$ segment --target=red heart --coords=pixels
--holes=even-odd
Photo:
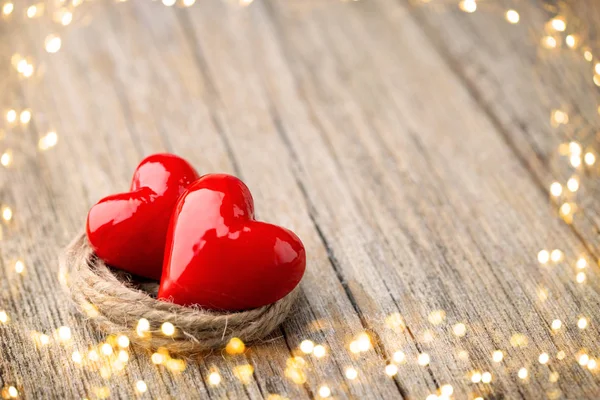
[[[90,209],[87,221],[87,237],[96,255],[112,266],[142,276],[158,280],[161,275],[164,251],[169,221],[178,198],[189,185],[198,178],[198,174],[188,162],[177,156],[170,154],[155,154],[144,159],[136,169],[131,185],[130,192],[112,195],[101,200]]]
[[[197,305],[206,308],[232,311],[254,308],[272,303],[282,298],[295,288],[302,278],[305,269],[306,257],[303,244],[293,232],[281,227],[254,220],[253,199],[247,186],[238,178],[223,174],[212,174],[204,176],[190,186],[178,202],[170,225],[158,298],[186,306]]]

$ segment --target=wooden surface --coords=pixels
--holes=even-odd
[[[522,22],[510,26],[502,15],[511,2],[484,3],[475,14],[461,13],[452,2],[417,7],[404,0],[371,0],[358,2],[257,0],[247,7],[220,1],[202,1],[187,9],[136,0],[117,4],[102,0],[77,7],[73,24],[61,29],[47,18],[25,20],[23,4],[0,23],[0,107],[33,110],[30,124],[4,122],[1,150],[12,149],[13,163],[0,171],[0,203],[12,208],[14,217],[2,225],[0,304],[10,319],[0,326],[0,380],[5,387],[16,386],[22,398],[276,399],[275,394],[292,399],[319,398],[327,385],[333,398],[423,399],[452,384],[455,399],[599,398],[600,384],[596,372],[578,364],[581,354],[599,358],[600,299],[598,269],[600,210],[594,196],[595,171],[575,170],[557,151],[560,144],[575,139],[593,145],[588,132],[598,124],[596,92],[580,52],[539,50],[537,36],[552,13],[537,3],[518,2]],[[89,349],[106,339],[68,305],[60,284],[57,258],[62,248],[82,229],[87,209],[100,198],[126,189],[133,170],[143,156],[162,150],[188,158],[201,173],[226,172],[241,176],[253,192],[259,218],[294,229],[307,246],[308,264],[298,311],[274,335],[237,356],[220,353],[189,361],[183,373],[152,364],[149,354],[133,348],[125,370],[108,373],[86,359]],[[575,173],[583,185],[574,199],[580,206],[571,225],[557,216],[558,202],[549,199],[548,186],[555,180],[564,184]],[[14,51],[33,57],[37,75],[24,80],[9,63]],[[295,355],[304,357],[305,383],[295,383],[285,371]],[[306,338],[327,348],[324,358],[300,354],[299,345]],[[561,249],[562,261],[541,266],[536,257],[541,249]],[[38,139],[50,129],[58,132],[58,145],[46,151],[37,151]],[[44,37],[59,31],[63,46],[56,55],[44,52]],[[551,127],[550,110],[566,109],[572,119],[567,127]],[[373,347],[357,355],[350,351],[350,343],[366,331]],[[573,11],[593,21],[599,13],[591,0],[579,4]],[[588,259],[585,283],[575,282],[577,257]],[[245,383],[235,374],[236,366],[249,364],[255,374]],[[73,339],[63,344],[55,334],[60,325],[71,327]],[[32,339],[32,331],[49,334],[49,344],[39,347]],[[26,263],[23,275],[15,273],[14,262],[20,258]],[[148,384],[147,393],[135,393],[138,379]],[[479,382],[476,373],[491,372],[491,382]],[[384,370],[392,362],[399,372],[390,378]],[[84,355],[83,365],[71,360],[74,350]],[[345,376],[349,366],[359,371],[356,380]],[[212,385],[209,376],[217,371],[223,380]],[[503,351],[503,361],[493,362],[492,352]],[[431,359],[427,366],[417,362],[423,352]],[[397,351],[405,353],[405,362],[393,361]],[[555,318],[563,321],[560,330],[551,329]],[[582,316],[589,322],[585,330],[577,327]],[[548,363],[539,363],[541,353],[548,353]],[[526,367],[527,379],[517,376]]]

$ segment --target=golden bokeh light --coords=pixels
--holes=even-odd
[[[62,45],[62,41],[60,37],[56,35],[48,35],[45,40],[45,48],[48,53],[57,53],[60,49]]]
[[[3,206],[2,209],[2,217],[6,222],[10,221],[13,217],[13,212],[11,208],[7,206]]]
[[[1,154],[0,157],[0,164],[5,167],[9,167],[11,164],[13,159],[12,152],[11,150],[7,150]]]
[[[389,315],[386,318],[385,322],[387,327],[394,330],[401,331],[405,328],[405,324],[403,319],[401,315],[398,313],[393,313]]]
[[[117,342],[118,346],[122,348],[126,348],[129,346],[130,342],[129,338],[127,336],[123,335],[119,335],[117,338]]]
[[[32,115],[31,111],[29,110],[24,110],[20,113],[19,118],[20,122],[23,124],[27,124],[31,121]]]
[[[553,29],[559,32],[563,32],[565,31],[567,26],[565,19],[561,17],[557,17],[551,20],[551,25]]]
[[[477,4],[476,0],[461,0],[459,3],[459,8],[463,11],[468,13],[472,13],[476,11],[477,9]]]
[[[64,342],[69,341],[72,337],[72,333],[70,328],[66,326],[62,326],[58,328],[58,336],[60,340]]]
[[[173,324],[169,322],[164,322],[161,326],[161,330],[164,335],[169,336],[170,336],[174,335],[175,331],[175,328]]]
[[[13,12],[14,8],[14,4],[10,2],[6,2],[8,3],[4,3],[2,7],[2,13],[5,15],[9,15]]]
[[[550,187],[550,194],[551,192],[552,196],[557,197],[561,195],[563,191],[563,189],[562,185],[558,182],[553,182]]]
[[[300,344],[300,349],[303,353],[308,354],[312,353],[315,346],[313,341],[309,340],[303,340]]]
[[[546,251],[545,249],[538,252],[537,258],[540,264],[547,264],[550,259],[550,254],[547,249]]]
[[[585,353],[579,355],[577,360],[580,366],[587,366],[588,362],[589,364],[590,359],[589,355]]]
[[[21,274],[24,272],[25,266],[23,261],[21,260],[17,260],[14,265],[15,271],[17,274]]]
[[[562,327],[562,323],[561,320],[557,319],[554,319],[551,324],[551,328],[554,330],[558,330]]]
[[[482,373],[481,378],[481,382],[487,384],[489,384],[492,380],[492,375],[491,373],[486,371],[487,372]]]
[[[517,375],[518,375],[519,378],[523,380],[527,379],[527,378],[529,374],[527,369],[523,367],[524,368],[520,368]]]
[[[148,390],[147,385],[143,380],[138,380],[136,383],[136,391],[139,393],[144,393]]]
[[[497,363],[502,362],[504,355],[502,351],[501,350],[497,350],[492,353],[492,360]]]
[[[506,20],[512,24],[516,24],[518,23],[520,19],[520,15],[519,14],[516,10],[512,9],[510,9],[505,13]]]
[[[318,391],[320,397],[323,398],[327,398],[331,396],[331,390],[328,386],[324,385],[320,387]]]
[[[239,365],[234,367],[233,370],[234,374],[238,380],[244,384],[248,384],[251,382],[254,371],[254,367],[252,365],[248,364],[243,364],[245,365]]]
[[[210,373],[208,379],[209,383],[214,386],[220,384],[222,379],[220,374],[216,371],[214,371]]]
[[[449,384],[444,384],[446,385],[442,385],[440,389],[441,395],[444,396],[449,397],[453,395],[454,391],[454,390],[453,386]]]
[[[526,347],[528,344],[528,339],[524,334],[518,333],[516,333],[511,336],[510,341],[511,345],[514,347]]]
[[[80,352],[78,351],[74,351],[71,356],[71,358],[73,362],[78,364],[82,363],[83,359],[83,358]]]
[[[562,251],[558,249],[554,249],[550,254],[550,259],[554,262],[558,262],[562,260],[563,258],[563,253]]]
[[[466,334],[466,325],[462,323],[458,323],[454,325],[452,329],[455,336],[462,337]]]
[[[236,337],[232,337],[234,338],[231,338],[226,346],[226,352],[231,355],[244,353],[246,347],[243,341]]]
[[[358,375],[358,373],[356,369],[352,367],[348,367],[345,371],[345,375],[347,379],[352,380],[356,379]]]
[[[111,345],[108,343],[103,343],[100,348],[102,353],[107,356],[111,355],[113,353],[113,349]]]
[[[318,345],[314,347],[313,351],[313,355],[318,358],[321,358],[325,356],[326,354],[326,350],[324,346],[322,345]]]
[[[387,366],[386,364],[385,371],[386,375],[391,376],[395,376],[398,372],[398,367],[394,364],[388,364]]]
[[[161,364],[165,361],[165,357],[163,354],[159,353],[154,353],[151,355],[151,359],[152,363],[157,364]]]
[[[549,49],[552,49],[557,47],[557,41],[554,37],[550,36],[546,36],[542,38],[542,46]]]
[[[395,363],[400,364],[406,361],[406,357],[404,352],[400,351],[397,351],[393,354],[392,358]]]
[[[444,310],[435,310],[430,313],[428,317],[429,322],[434,325],[438,325],[442,323],[445,319],[446,318],[446,314]]]

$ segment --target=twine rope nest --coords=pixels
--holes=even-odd
[[[298,293],[298,288],[279,301],[260,308],[239,312],[221,313],[196,307],[185,307],[159,300],[153,297],[158,287],[157,283],[138,283],[129,274],[111,269],[93,253],[84,234],[81,234],[67,247],[60,260],[61,270],[67,273],[67,285],[69,292],[77,307],[90,316],[90,308],[94,311],[92,320],[103,331],[110,334],[126,334],[132,342],[149,349],[166,348],[169,352],[191,356],[215,349],[224,347],[232,337],[237,337],[246,342],[253,342],[265,337],[281,324],[290,312]],[[147,337],[140,337],[136,330],[138,322],[142,318],[148,319],[150,326]],[[164,335],[159,327],[165,322],[171,322],[176,328],[175,334],[171,336]]]

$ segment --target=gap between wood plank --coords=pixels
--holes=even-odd
[[[318,223],[314,214],[315,207],[310,200],[305,186],[295,169],[292,169],[292,173],[301,192],[309,214],[312,223],[326,251],[329,262],[346,295],[357,315],[364,329],[369,331],[375,338],[375,350],[382,360],[386,361],[388,357],[386,355],[388,352],[378,334],[369,324],[363,314],[351,290],[348,286],[341,270],[339,262],[336,257],[333,249]],[[278,134],[281,138],[284,146],[288,148],[292,161],[298,168],[300,164],[296,153],[280,121],[279,116],[271,103],[270,108],[270,112]],[[403,399],[407,398],[406,390],[400,383],[397,378],[393,378],[395,385]],[[430,370],[430,374],[435,384],[439,387],[438,381],[434,378]],[[411,332],[410,336],[414,338]]]

